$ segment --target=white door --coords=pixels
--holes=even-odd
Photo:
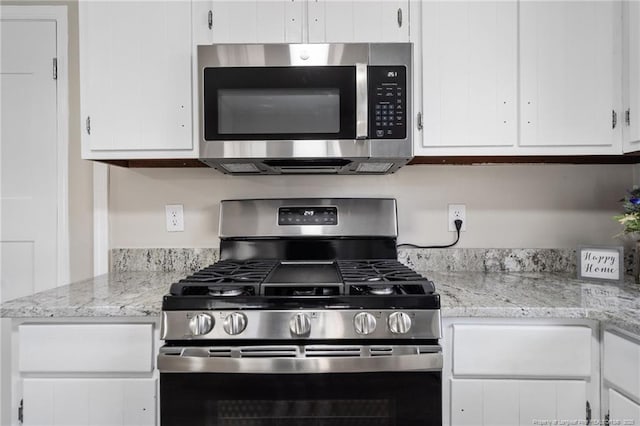
[[[308,21],[309,43],[327,42],[409,42],[409,0],[312,0],[308,4]]]
[[[58,133],[57,86],[53,71],[53,61],[56,56],[56,21],[6,20],[1,21],[1,60],[0,64],[1,124],[0,154],[1,164],[1,275],[0,302],[57,286],[58,273],[57,232],[58,212]]]
[[[24,426],[71,426],[75,425],[90,426],[153,426],[156,422],[156,380],[144,378],[136,379],[34,379],[23,379],[23,398]]]
[[[416,154],[421,155],[441,155],[508,154],[518,139],[517,106],[518,77],[517,72],[517,1],[480,1],[429,1],[422,4],[423,108],[424,125],[422,146],[416,145]]]
[[[212,43],[302,43],[303,6],[304,0],[213,0],[211,20]]]
[[[562,420],[569,421],[585,419],[586,413],[586,382],[579,380],[574,381],[556,380],[505,380],[487,379],[481,380],[451,379],[451,387],[450,426],[528,426],[534,424]]]
[[[81,106],[83,145],[83,158],[126,158],[163,157],[177,158],[193,148],[191,126],[191,63],[192,45],[191,22],[191,3],[184,1],[80,1],[79,6]]]
[[[639,405],[617,392],[611,389],[608,389],[609,407],[609,419],[612,425],[635,425],[640,424],[640,405]]]
[[[618,154],[622,153],[621,132],[623,120],[621,108],[621,58],[620,54],[622,14],[620,1],[539,1],[529,0],[520,2],[519,10],[520,20],[521,116],[521,147],[528,147],[525,152],[569,154]]]

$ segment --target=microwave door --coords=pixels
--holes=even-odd
[[[363,73],[358,67],[349,66],[299,67],[232,67],[204,69],[204,98],[203,103],[204,139],[208,141],[245,140],[326,140],[354,139],[358,136],[366,138],[366,66]],[[364,91],[358,90],[357,81],[364,87]]]

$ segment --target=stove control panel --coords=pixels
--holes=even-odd
[[[162,311],[161,336],[163,340],[257,340],[279,340],[350,339],[367,341],[373,339],[437,339],[441,337],[440,311],[436,309],[422,310],[407,310],[385,309],[364,311],[360,308],[343,310],[305,309],[296,310],[290,309],[263,310],[259,309],[195,311]]]
[[[284,226],[291,225],[295,225],[299,226],[304,225],[338,225],[338,213],[336,207],[321,207],[315,206],[313,207],[280,207],[278,210],[278,225]]]

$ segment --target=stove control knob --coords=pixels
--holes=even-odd
[[[362,312],[355,315],[354,320],[354,325],[356,333],[363,335],[367,335],[372,333],[376,327],[376,321],[375,317],[371,314],[366,312]]]
[[[233,312],[226,316],[223,322],[223,327],[226,332],[230,335],[236,335],[241,333],[245,330],[247,323],[247,317],[243,313],[237,312]]]
[[[190,319],[189,324],[189,329],[193,336],[199,336],[204,335],[208,333],[213,329],[214,325],[214,320],[212,316],[208,314],[204,313],[200,313],[195,315]]]
[[[389,316],[388,323],[390,331],[395,334],[406,334],[410,329],[412,325],[412,321],[410,316],[406,313],[402,312],[394,312]]]
[[[311,328],[311,323],[310,318],[307,314],[303,313],[297,313],[290,318],[289,325],[291,333],[295,335],[300,336],[309,335]]]

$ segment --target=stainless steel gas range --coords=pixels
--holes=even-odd
[[[160,372],[161,424],[167,426],[191,424],[218,426],[302,426],[373,425],[418,426],[441,425],[441,375],[442,371],[440,301],[433,283],[397,261],[396,247],[397,231],[396,202],[392,199],[268,199],[222,201],[220,220],[220,261],[172,285],[163,302],[161,337],[165,343],[157,359]]]

